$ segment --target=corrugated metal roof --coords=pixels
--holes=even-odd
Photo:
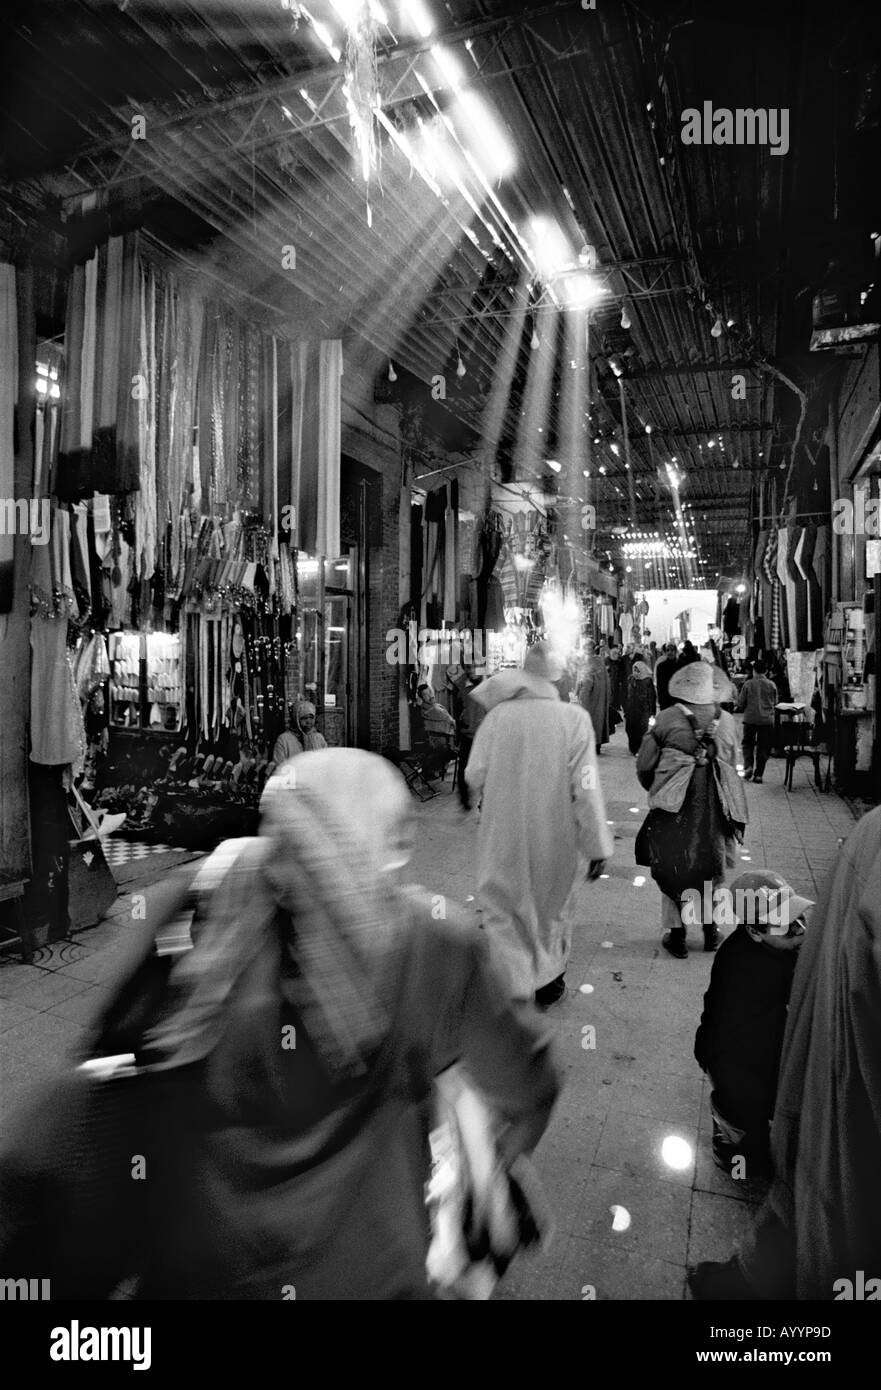
[[[517,152],[517,170],[496,189],[507,213],[521,231],[534,213],[554,218],[574,246],[594,246],[610,294],[590,322],[595,395],[584,438],[601,529],[630,516],[637,530],[668,520],[672,502],[662,465],[675,457],[709,572],[736,562],[745,537],[754,480],[787,464],[801,404],[778,373],[804,387],[815,365],[804,357],[810,296],[828,258],[878,205],[864,175],[877,144],[861,63],[875,33],[873,8],[858,1],[737,6],[599,1],[594,11],[575,3],[540,6],[425,0],[439,33],[421,41],[411,28],[381,35],[379,71],[386,117],[404,131],[438,116],[418,79],[421,72],[442,110],[449,104],[427,49],[439,37],[493,109]],[[385,134],[379,175],[367,189],[356,172],[340,74],[309,23],[278,3],[38,0],[20,21],[4,17],[9,78],[0,87],[4,128],[2,169],[16,199],[52,203],[95,187],[136,198],[162,190],[222,235],[212,263],[278,309],[291,331],[355,332],[426,382],[439,372],[449,379],[447,406],[478,431],[486,417],[514,307],[517,261],[499,253],[456,189],[441,203]],[[682,144],[681,111],[712,105],[788,110],[790,149],[778,158],[757,147]],[[512,452],[530,370],[532,324],[551,330],[544,308],[524,323],[502,437]],[[560,376],[553,376],[544,444],[559,446]],[[632,468],[626,471],[618,381],[608,363],[622,365]],[[326,0],[314,0],[310,10],[339,35],[339,18]],[[147,139],[131,140],[131,116],[146,115]],[[296,271],[281,270],[281,248],[296,246]],[[580,469],[558,484],[583,496]],[[710,334],[717,313],[725,326],[721,337]],[[479,250],[462,232],[471,225]],[[460,354],[467,374],[454,376]]]

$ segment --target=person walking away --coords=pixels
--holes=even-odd
[[[646,735],[637,756],[636,769],[640,784],[650,792],[650,811],[636,839],[637,863],[648,865],[662,895],[663,947],[677,959],[687,959],[686,930],[681,913],[685,891],[703,893],[705,886],[716,887],[724,882],[725,870],[734,866],[736,845],[749,818],[742,783],[736,771],[738,754],[737,733],[733,717],[720,709],[718,679],[714,690],[713,669],[699,660],[674,673],[668,690],[677,703],[660,713],[653,728]],[[703,922],[705,950],[714,951],[720,942],[719,932],[712,920]]]
[[[614,733],[617,726],[622,720],[623,716],[622,710],[624,689],[622,661],[622,654],[619,646],[615,644],[610,647],[608,672],[609,678],[609,724],[610,734]]]
[[[650,719],[655,715],[657,708],[656,692],[649,667],[638,656],[634,661],[633,668],[627,686],[625,705],[625,725],[630,751],[634,756],[638,753],[643,738],[648,731]]]
[[[486,669],[476,663],[466,665],[463,675],[454,680],[454,685],[461,700],[461,711],[458,724],[458,740],[459,756],[457,774],[457,787],[461,805],[465,811],[470,809],[470,795],[465,777],[465,773],[474,738],[485,712],[472,698],[474,692],[483,681]]]
[[[746,1162],[746,1179],[770,1177],[769,1127],[773,1111],[788,1005],[798,950],[805,936],[804,915],[814,902],[798,895],[780,875],[767,869],[742,873],[728,888],[736,928],[722,943],[714,959],[701,1020],[695,1039],[695,1059],[712,1082],[713,1152],[718,1166],[731,1175],[733,1162],[739,1158]]]
[[[585,645],[585,667],[577,692],[578,701],[589,715],[594,733],[597,755],[601,752],[602,746],[609,741],[609,706],[610,696],[608,675],[602,658],[597,654],[595,644],[589,640]]]
[[[729,1262],[704,1262],[688,1272],[692,1295],[701,1300],[836,1300],[854,1296],[854,1281],[881,1277],[881,1204],[878,1199],[878,1177],[881,1167],[881,807],[862,817],[843,847],[810,915],[810,924],[798,956],[787,1017],[771,1133],[774,1179],[750,1232]]]
[[[664,648],[663,655],[659,658],[655,670],[655,680],[659,710],[664,710],[675,703],[674,699],[668,693],[669,682],[676,670],[677,652],[675,644],[669,642]]]
[[[384,759],[361,750],[334,748],[299,756],[277,771],[264,792],[259,836],[228,842],[199,868],[205,906],[192,921],[191,946],[173,959],[167,990],[145,1017],[135,970],[99,1021],[92,1043],[105,1056],[134,1051],[139,1065],[194,1071],[189,1112],[200,1117],[192,1154],[175,1183],[163,1187],[161,1158],[149,1159],[161,1195],[135,1270],[138,1299],[280,1300],[389,1301],[430,1299],[426,1205],[431,1097],[435,1079],[458,1061],[495,1120],[502,1165],[533,1149],[546,1127],[561,1081],[550,1030],[532,1006],[514,1002],[488,960],[485,934],[458,918],[451,902],[439,921],[428,892],[397,886],[413,840],[410,797],[402,778]],[[109,1297],[107,1272],[91,1259],[111,1220],[95,1230],[66,1196],[77,1177],[69,1149],[40,1132],[29,1112],[0,1155],[0,1259],[4,1268],[45,1270],[55,1298]],[[162,924],[192,918],[192,867],[163,891],[162,912],[145,923],[152,944]],[[84,1189],[99,1203],[112,1171],[89,1157],[106,1133],[67,1133],[99,1181]],[[63,1243],[78,1221],[81,1240]],[[127,1181],[120,1189],[152,1187]]]
[[[777,686],[766,676],[766,669],[762,661],[756,661],[752,674],[743,685],[737,704],[738,711],[743,713],[743,746],[745,778],[761,785],[765,767],[773,747],[774,735],[774,711],[779,698]]]
[[[692,664],[701,660],[700,654],[689,639],[684,642],[683,648],[677,659],[677,669],[680,670],[686,666]]]
[[[578,704],[561,702],[551,682],[560,666],[544,642],[531,647],[522,670],[502,670],[472,695],[488,711],[475,739],[466,775],[470,788],[482,797],[478,842],[478,900],[491,948],[506,975],[512,996],[549,1005],[565,993],[564,977],[571,947],[570,896],[587,862],[589,878],[596,879],[614,850],[597,769],[595,734],[588,713]]]

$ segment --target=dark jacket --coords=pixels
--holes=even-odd
[[[656,665],[654,674],[657,691],[659,709],[663,710],[676,703],[668,694],[669,683],[677,668],[676,658],[664,657]]]
[[[695,1039],[695,1059],[712,1079],[722,1113],[735,1124],[748,1129],[772,1117],[788,1005],[798,953],[774,951],[752,940],[741,924],[724,941],[715,956],[701,1020]]]
[[[766,727],[773,724],[775,707],[779,700],[778,688],[773,681],[762,675],[753,675],[744,683],[738,701],[738,710],[744,714],[744,724]]]

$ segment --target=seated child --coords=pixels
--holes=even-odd
[[[770,1174],[769,1123],[773,1113],[789,997],[798,952],[805,930],[803,915],[813,902],[797,895],[778,873],[761,870],[744,873],[729,886],[736,929],[726,938],[716,954],[695,1043],[695,1058],[712,1083],[713,1147],[716,1163],[731,1174],[735,1158],[745,1159],[745,1170],[734,1170],[734,1177],[761,1178]]]

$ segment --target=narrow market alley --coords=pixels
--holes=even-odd
[[[621,731],[604,750],[600,770],[608,817],[614,823],[615,853],[602,880],[582,887],[566,998],[548,1012],[557,1027],[566,1069],[565,1090],[534,1158],[556,1224],[547,1254],[521,1258],[502,1282],[497,1297],[514,1300],[679,1299],[686,1297],[685,1267],[704,1259],[726,1259],[749,1219],[755,1194],[718,1171],[711,1158],[708,1086],[693,1058],[693,1042],[713,956],[704,953],[699,932],[692,932],[688,962],[674,961],[660,949],[660,897],[646,870],[634,866],[632,845],[647,806]],[[124,885],[106,921],[69,942],[44,947],[30,967],[10,960],[0,967],[0,1089],[9,1107],[67,1056],[127,954],[132,891],[149,893],[150,869],[145,877]],[[791,794],[783,789],[783,761],[772,759],[764,785],[748,790],[751,821],[742,850],[743,865],[776,869],[807,897],[815,897],[855,819],[847,804],[836,795],[818,793],[802,767]],[[411,880],[473,912],[476,813],[463,814],[449,780],[435,799],[413,807],[418,823]],[[662,1161],[661,1146],[669,1136],[685,1140],[696,1157],[678,1172]]]

